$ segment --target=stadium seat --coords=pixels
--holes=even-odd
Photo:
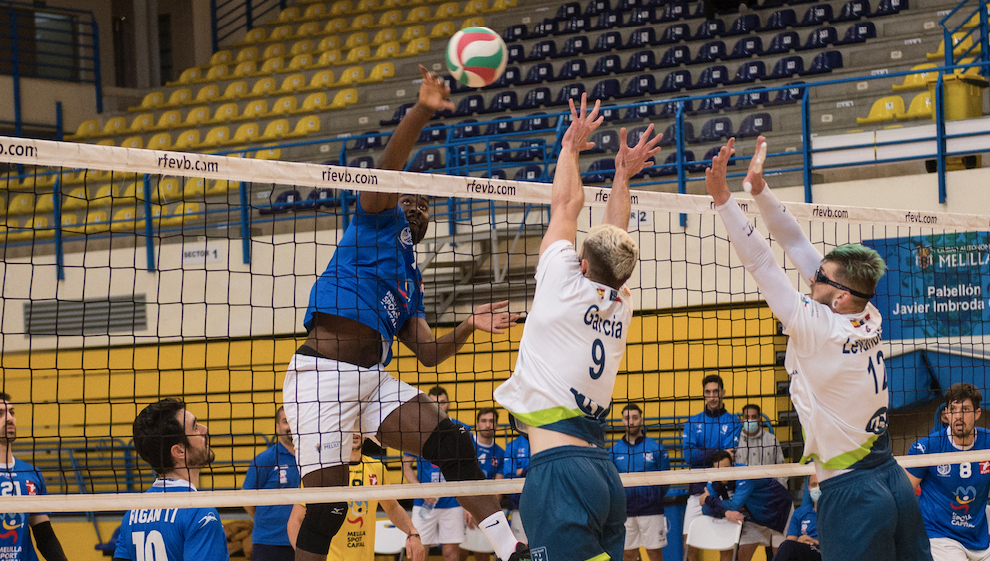
[[[690,38],[690,27],[686,23],[676,24],[666,27],[657,42],[658,45],[671,44],[676,43],[684,39]]]
[[[617,55],[605,55],[597,59],[592,69],[588,74],[588,77],[603,76],[617,72],[621,69],[621,58]]]
[[[400,54],[396,55],[396,58],[406,58],[429,52],[431,48],[430,37],[424,37],[409,42]]]
[[[343,109],[351,105],[357,104],[359,100],[358,91],[354,88],[347,88],[338,91],[331,102],[326,108],[329,110]]]
[[[50,192],[46,193],[43,193],[36,196],[33,212],[40,214],[52,213],[54,209],[54,194]]]
[[[549,88],[545,87],[538,87],[532,89],[527,92],[522,103],[520,104],[519,109],[535,109],[549,104],[551,99],[551,93]]]
[[[837,41],[837,36],[836,29],[831,26],[824,26],[816,29],[810,32],[804,45],[796,47],[796,50],[818,50],[823,49],[833,44]]]
[[[863,17],[868,17],[870,14],[870,7],[869,0],[850,0],[841,7],[839,15],[832,18],[832,23],[855,21]]]
[[[286,137],[290,133],[290,128],[288,120],[283,118],[274,120],[268,123],[263,133],[258,137],[258,141],[263,142],[268,142],[278,140]]]
[[[223,144],[228,145],[237,145],[253,143],[259,139],[260,135],[260,128],[259,123],[254,122],[250,123],[246,123],[239,126],[229,141]]]
[[[489,157],[492,162],[504,162],[511,161],[514,155],[510,150],[511,150],[509,143],[505,141],[492,141],[488,143],[488,149]]]
[[[628,108],[624,116],[620,119],[613,120],[616,122],[633,122],[640,121],[643,119],[652,119],[656,114],[657,105],[653,104],[640,104]]]
[[[706,114],[715,113],[731,106],[731,101],[728,93],[702,99],[699,103],[696,113],[701,114]]]
[[[602,33],[596,41],[594,46],[589,50],[589,54],[607,52],[611,50],[620,48],[622,44],[622,37],[620,33],[616,31]]]
[[[285,66],[285,62],[283,58],[279,57],[275,57],[271,58],[265,59],[260,68],[250,76],[265,76],[275,74],[281,71]]]
[[[804,73],[806,75],[828,73],[835,69],[842,68],[843,66],[842,53],[839,51],[825,51],[816,55],[807,69]]]
[[[400,54],[402,49],[400,43],[394,40],[383,43],[377,47],[371,46],[376,49],[375,53],[367,58],[365,62],[383,61],[395,57]]]
[[[422,172],[436,169],[440,169],[444,167],[442,155],[442,151],[437,148],[427,148],[419,151],[410,163],[406,167],[406,171]]]
[[[311,114],[328,109],[330,102],[327,92],[318,92],[307,96],[303,101],[302,105],[297,109],[290,112],[292,114]]]
[[[231,64],[233,61],[233,54],[231,50],[220,50],[212,54],[210,60],[206,65],[198,67],[204,70],[222,64]]]
[[[363,134],[369,136],[363,136],[355,140],[352,150],[367,150],[372,149],[376,150],[384,147],[391,135],[378,136],[378,131],[368,131]]]
[[[765,50],[763,54],[782,54],[798,47],[800,43],[798,34],[793,31],[785,31],[774,36],[771,40],[769,47]]]
[[[657,23],[662,23],[669,22],[688,17],[688,5],[686,1],[682,0],[675,0],[663,3],[662,11],[657,19]]]
[[[453,140],[476,137],[481,136],[482,132],[480,127],[477,123],[477,119],[465,119],[456,124],[460,126],[453,126],[451,136]]]
[[[768,113],[755,113],[745,117],[739,127],[736,135],[741,138],[755,137],[773,131],[771,115]]]
[[[613,10],[600,13],[597,18],[596,23],[592,26],[591,30],[602,30],[614,28],[621,26],[623,22],[622,12]]]
[[[309,69],[324,69],[338,65],[344,58],[340,50],[341,49],[331,49],[321,53],[314,63],[311,65]]]
[[[143,148],[143,138],[139,136],[134,136],[124,139],[121,143],[120,147],[133,148],[139,149]]]
[[[537,63],[530,68],[525,79],[520,82],[520,85],[524,85],[537,84],[550,79],[553,75],[553,65],[547,61],[543,63]]]
[[[557,34],[558,35],[564,35],[576,33],[583,33],[591,28],[590,18],[582,16],[575,16],[564,22]]]
[[[236,119],[239,115],[237,103],[226,103],[218,107],[212,119],[203,124],[214,124],[225,123]]]
[[[518,101],[516,92],[512,91],[506,91],[497,94],[493,97],[488,107],[479,111],[479,113],[497,113],[517,109]]]
[[[413,107],[414,103],[407,103],[399,106],[395,111],[390,119],[384,120],[380,120],[380,126],[393,126],[398,124],[405,115],[407,111]]]
[[[549,78],[553,81],[573,80],[581,79],[587,76],[587,67],[585,59],[574,59],[564,63],[561,67],[556,77]]]
[[[80,140],[99,135],[101,130],[99,120],[97,119],[93,119],[89,120],[86,120],[81,123],[77,129],[77,134],[66,136],[66,140]]]
[[[846,31],[844,38],[834,43],[836,45],[850,44],[864,42],[868,39],[876,37],[876,30],[874,22],[852,23]]]
[[[726,83],[733,84],[737,84],[750,83],[766,77],[766,70],[765,63],[760,60],[741,63],[738,68],[734,78]]]
[[[298,73],[287,76],[282,82],[281,86],[274,94],[294,94],[301,88],[307,86],[305,75],[301,73]]]
[[[160,108],[165,102],[164,92],[158,91],[154,91],[145,95],[140,105],[132,107],[128,107],[128,111],[133,112],[154,110]]]
[[[693,84],[692,89],[706,89],[716,87],[729,81],[729,75],[726,66],[722,65],[715,65],[703,69],[695,83]]]
[[[352,167],[366,169],[371,169],[375,167],[375,162],[374,157],[370,156],[361,156],[353,159],[348,162],[347,167]]]
[[[427,125],[420,134],[416,142],[418,144],[438,142],[442,142],[446,141],[447,135],[447,129],[441,122],[434,122]]]
[[[922,89],[928,90],[927,78],[935,75],[927,71],[938,67],[933,63],[925,63],[914,66],[909,70],[916,71],[923,71],[916,74],[911,74],[904,77],[904,81],[900,84],[895,84],[891,87],[894,91],[898,91]]]
[[[267,97],[275,94],[277,87],[277,80],[272,77],[268,77],[257,80],[250,91],[242,97],[246,98],[250,98]]]
[[[195,147],[199,149],[208,148],[217,148],[223,145],[225,141],[229,140],[230,136],[230,129],[226,126],[222,126],[218,127],[215,127],[209,130],[202,142]]]
[[[504,70],[502,75],[490,85],[485,87],[484,89],[505,89],[520,85],[522,78],[521,72],[517,66],[509,66]]]
[[[923,118],[927,119],[931,119],[933,110],[931,92],[925,91],[916,95],[912,100],[906,112],[894,115],[898,121]]]
[[[456,109],[451,116],[458,117],[462,117],[472,115],[484,109],[484,98],[479,93],[474,95],[470,95],[460,100]]]
[[[640,0],[617,0],[616,8],[618,11],[627,12],[631,11],[646,3],[644,1],[642,4]]]
[[[511,44],[507,46],[506,54],[508,63],[511,64],[526,61],[526,55],[525,46],[521,44]]]
[[[652,50],[643,50],[631,54],[622,72],[639,72],[651,70],[656,67],[655,55]]]
[[[595,147],[584,152],[589,154],[598,153],[613,153],[618,151],[619,147],[619,132],[612,130],[598,130],[589,137],[589,142],[594,143]]]
[[[594,161],[590,165],[587,172],[583,174],[583,180],[588,183],[602,183],[613,179],[615,173],[614,158],[605,158]]]
[[[631,98],[655,94],[656,86],[655,76],[652,74],[643,74],[634,77],[627,82],[626,91],[615,97],[626,98]]]
[[[978,44],[974,49],[973,33],[965,32],[952,33],[952,38],[953,48],[952,53],[954,57],[959,57],[965,55],[971,56],[980,53],[980,48]],[[945,47],[944,40],[939,42],[939,47],[935,53],[925,53],[928,60],[945,61]]]
[[[110,118],[104,125],[100,133],[92,136],[113,136],[118,134],[122,134],[127,131],[127,117],[119,116]]]
[[[198,90],[196,95],[188,103],[191,105],[197,105],[211,103],[217,100],[220,95],[220,90],[218,84],[211,84],[204,86]]]
[[[603,102],[607,100],[619,97],[621,92],[620,87],[619,80],[614,78],[602,80],[595,84],[592,91],[589,95],[589,99],[602,100]]]
[[[150,130],[166,130],[170,128],[179,126],[182,123],[181,112],[177,110],[172,110],[164,112],[160,115],[157,122]]]
[[[807,9],[799,26],[804,27],[821,26],[830,23],[833,15],[831,4],[816,4]]]
[[[549,58],[553,58],[556,54],[556,44],[554,40],[550,39],[550,40],[539,41],[533,45],[525,61],[540,61]]]
[[[176,138],[172,148],[181,151],[189,151],[199,146],[201,139],[199,130],[195,129],[180,132]]]
[[[35,195],[31,193],[27,193],[23,194],[19,194],[11,198],[7,207],[7,215],[28,214],[34,212],[35,204]]]
[[[726,54],[726,50],[725,43],[720,40],[714,40],[706,43],[699,47],[697,55],[690,63],[693,64],[700,64],[714,62],[724,58]]]
[[[676,70],[665,75],[661,84],[657,89],[657,93],[660,94],[676,92],[682,89],[691,89],[691,73],[687,70]]]
[[[589,39],[583,35],[574,37],[568,38],[563,44],[561,48],[556,55],[557,58],[571,57],[575,57],[587,54],[590,47]]]
[[[693,102],[689,100],[685,101],[674,101],[679,98],[688,97],[681,94],[681,96],[673,96],[665,103],[661,104],[660,110],[657,117],[661,119],[668,118],[675,118],[677,113],[678,107],[682,105],[684,113],[689,113],[693,112]]]
[[[745,35],[754,32],[760,31],[761,25],[759,15],[752,13],[746,13],[748,14],[741,15],[735,20],[728,31],[721,35],[728,36]]]
[[[611,5],[610,0],[589,0],[584,9],[584,14],[586,15],[593,16],[611,10]]]
[[[536,165],[528,165],[518,169],[514,175],[512,180],[519,181],[537,182],[540,181],[543,175],[543,170],[542,166]]]
[[[636,27],[646,25],[653,23],[659,23],[660,21],[656,15],[656,11],[650,7],[640,7],[633,10],[626,21],[621,25],[624,27]]]
[[[727,117],[714,117],[706,122],[702,127],[700,135],[694,139],[694,142],[715,142],[723,139],[727,139],[733,136],[733,129],[731,120]]]
[[[495,119],[488,124],[484,133],[485,136],[491,136],[511,133],[515,131],[516,122],[509,120],[511,117],[500,117]]]
[[[310,80],[308,85],[299,88],[299,92],[318,91],[334,86],[335,82],[334,74],[332,70],[323,70],[314,74]]]
[[[557,22],[550,18],[545,18],[544,20],[534,26],[528,35],[523,39],[535,39],[542,38],[556,34],[557,30]]]
[[[895,121],[896,115],[905,113],[904,100],[899,96],[888,96],[879,99],[874,102],[867,117],[857,117],[857,124],[868,124]]]
[[[763,29],[764,31],[781,30],[791,27],[797,27],[797,21],[794,9],[783,9],[772,13],[769,17]]]
[[[769,77],[771,79],[776,79],[787,78],[797,74],[804,74],[803,59],[799,56],[792,56],[783,58],[777,61]]]
[[[134,231],[136,214],[135,213],[135,208],[131,207],[118,210],[114,213],[110,225],[110,232],[130,232]]]
[[[246,105],[242,114],[233,120],[236,121],[261,119],[270,114],[268,110],[268,101],[265,99],[251,101]]]
[[[629,36],[623,48],[626,49],[641,49],[653,46],[656,42],[655,29],[652,27],[644,27],[635,30],[629,34]]]
[[[678,161],[677,156],[678,156],[676,151],[667,155],[662,166],[656,166],[648,172],[654,176],[662,176],[677,175],[677,165]],[[690,159],[693,159],[693,152],[685,150],[683,154],[686,160],[690,157]]]
[[[522,121],[518,132],[529,132],[549,129],[553,126],[550,118],[544,113],[534,113],[527,119]]]
[[[170,95],[167,102],[161,107],[164,108],[180,107],[193,98],[192,97],[192,93],[190,88],[180,88],[173,91]]]
[[[502,37],[505,43],[510,43],[519,40],[528,35],[528,30],[526,25],[522,24],[517,24],[505,28],[502,34]]]
[[[659,62],[656,66],[657,69],[666,68],[671,68],[679,66],[684,63],[687,63],[690,59],[690,48],[686,45],[677,45],[671,47],[665,51]]]
[[[583,83],[564,85],[558,93],[552,104],[556,106],[564,105],[568,105],[568,99],[574,99],[576,103],[578,103],[582,94],[585,93],[585,87]]]
[[[769,92],[763,88],[752,88],[744,91],[737,97],[736,102],[733,106],[723,108],[727,111],[732,110],[740,111],[754,109],[761,105],[768,105],[769,97]]]
[[[335,85],[336,87],[353,86],[364,82],[365,78],[364,67],[360,65],[348,67],[340,72],[340,77]]]
[[[877,10],[870,17],[881,17],[898,14],[903,9],[909,9],[908,0],[880,0]]]
[[[695,34],[691,39],[694,40],[708,40],[725,34],[725,27],[724,22],[720,19],[716,19],[714,20],[704,21],[699,25]]]

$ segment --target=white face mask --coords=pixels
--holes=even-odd
[[[742,430],[748,433],[754,433],[759,430],[760,426],[758,421],[747,420],[742,422]]]
[[[822,493],[820,487],[813,488],[809,488],[809,494],[813,502],[817,503],[820,498]]]

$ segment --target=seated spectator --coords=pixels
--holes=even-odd
[[[816,475],[811,475],[808,482],[808,491],[812,500],[812,504],[804,505],[795,510],[791,518],[786,540],[779,548],[772,561],[821,561],[822,557],[820,551],[817,528],[817,503],[821,493]]]

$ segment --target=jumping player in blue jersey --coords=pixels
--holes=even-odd
[[[990,536],[986,514],[988,494],[990,490],[990,460],[976,463],[969,462],[907,469],[908,477],[916,488],[920,485],[920,507],[931,546],[932,557],[936,561],[990,561]],[[974,425],[981,415],[982,394],[979,389],[969,383],[956,383],[946,392],[945,403],[949,426],[937,434],[918,440],[910,449],[909,455],[935,454],[971,450],[990,450],[990,431]]]
[[[215,508],[162,509],[153,508],[127,511],[124,515],[113,556],[114,560],[145,561],[152,560],[185,561],[225,561],[229,559],[225,532]],[[134,445],[138,453],[154,470],[157,478],[147,493],[196,492],[201,470],[213,462],[214,454],[209,445],[208,429],[188,410],[183,402],[168,398],[148,406],[138,415],[133,424]]]
[[[309,336],[290,361],[283,389],[283,402],[295,439],[297,459],[305,488],[347,486],[352,432],[377,437],[382,444],[419,456],[439,466],[447,481],[483,480],[470,434],[450,421],[432,400],[417,389],[391,376],[385,369],[391,359],[393,339],[399,339],[425,366],[434,366],[453,356],[477,329],[497,334],[514,325],[517,316],[497,311],[507,307],[508,301],[476,307],[473,314],[449,333],[437,339],[425,318],[421,275],[416,266],[414,246],[425,237],[429,223],[429,202],[425,196],[361,192],[353,221],[345,231],[330,262],[313,287],[304,323]],[[391,137],[377,166],[381,170],[401,170],[422,128],[437,110],[454,109],[443,81],[420,66],[423,77],[418,102],[407,112]],[[297,538],[297,561],[323,561],[347,514],[346,502],[309,504]],[[494,496],[463,497],[461,504],[471,512],[503,561],[525,558]]]
[[[802,462],[814,461],[822,492],[818,507],[818,525],[824,561],[931,561],[930,549],[918,503],[904,470],[893,460],[887,427],[889,395],[882,345],[882,316],[870,301],[887,265],[875,251],[859,244],[840,245],[824,256],[811,244],[799,223],[770,191],[763,178],[763,164],[768,149],[764,138],[760,137],[742,188],[750,190],[766,226],[810,287],[810,295],[800,294],[777,262],[766,239],[747,220],[728,188],[725,169],[734,151],[732,138],[720,151],[706,172],[706,185],[738,257],[756,281],[768,305],[783,326],[788,339],[785,367],[791,377],[790,394],[804,431],[805,445]]]
[[[47,561],[65,561],[66,557],[46,513],[0,513],[0,559],[14,561],[38,561],[31,535],[33,533],[38,549]],[[0,392],[0,475],[0,497],[19,495],[45,495],[47,491],[41,472],[33,466],[13,457],[11,446],[17,437],[15,407],[8,394]]]

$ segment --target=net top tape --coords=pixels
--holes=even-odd
[[[251,159],[183,152],[151,150],[0,136],[0,162],[69,169],[92,169],[129,173],[174,176],[319,188],[417,194],[440,197],[472,198],[534,204],[550,204],[551,195],[550,184],[410,172],[391,171],[305,163]],[[980,230],[990,229],[990,216],[799,203],[785,203],[798,220],[821,222],[880,223],[917,227],[937,227],[941,229]],[[636,209],[689,214],[714,214],[714,205],[708,196],[638,191]],[[585,187],[586,204],[601,207],[607,203],[608,188]],[[744,212],[755,214],[755,208],[745,208]]]

